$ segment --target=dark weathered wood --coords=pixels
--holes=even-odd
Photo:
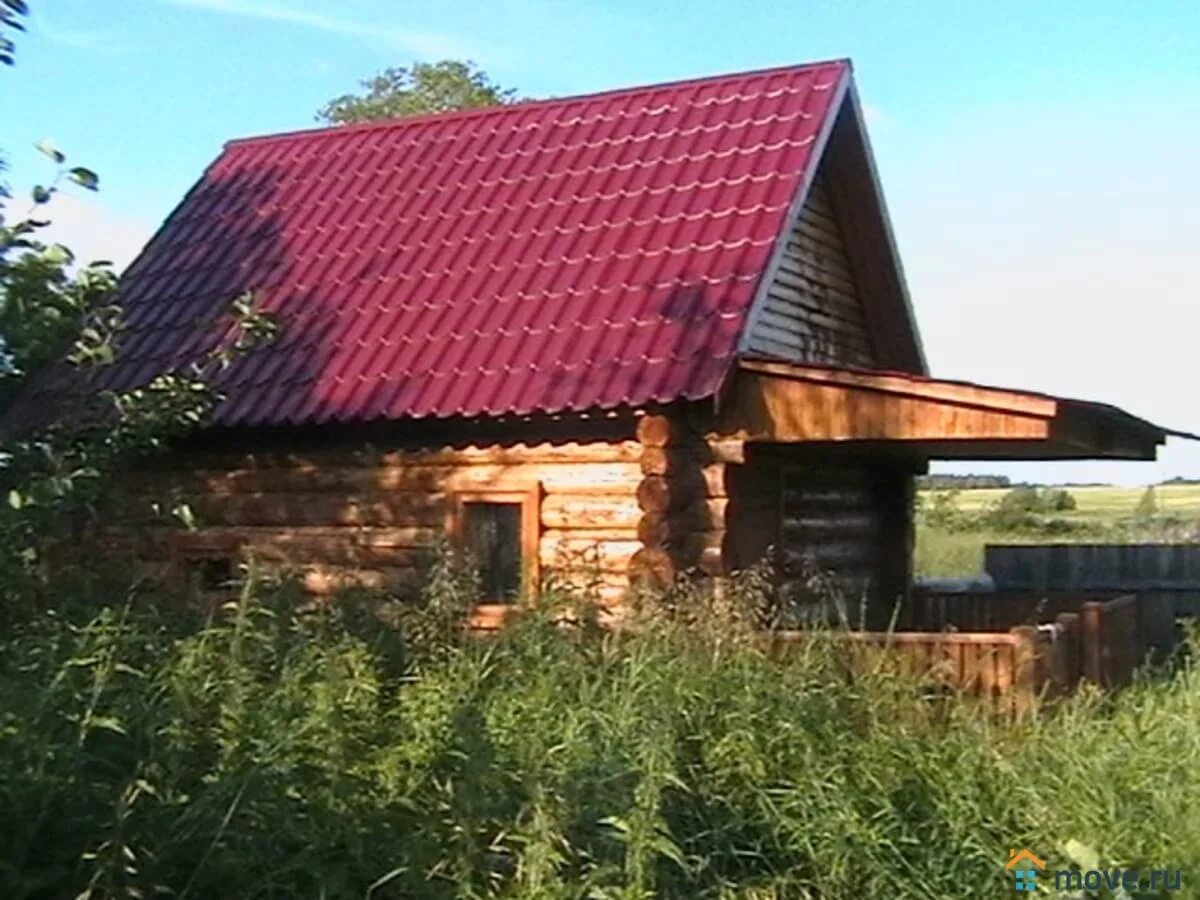
[[[1083,677],[1097,684],[1104,684],[1104,656],[1103,651],[1104,639],[1103,604],[1096,602],[1087,602],[1082,605],[1080,612],[1080,645],[1081,673]]]
[[[1058,615],[1055,620],[1059,628],[1058,640],[1061,645],[1057,658],[1059,665],[1055,676],[1066,689],[1075,688],[1081,676],[1081,629],[1079,613],[1066,612]]]
[[[823,185],[823,172],[819,169],[807,200],[789,234],[762,305],[750,325],[749,344],[751,351],[798,361],[873,366],[875,355],[855,277],[847,258],[840,224]]]
[[[1062,617],[1080,614],[1085,604],[1092,603],[1101,609],[1106,603],[1124,597],[1120,592],[1015,591],[947,592],[918,589],[912,593],[906,626],[936,631],[951,628],[967,631],[1000,631],[1019,625],[1029,625],[1071,620]],[[1134,665],[1139,665],[1147,658],[1167,658],[1174,648],[1176,640],[1174,621],[1169,614],[1169,604],[1158,595],[1130,597],[1119,606],[1124,617],[1123,629],[1131,641]]]

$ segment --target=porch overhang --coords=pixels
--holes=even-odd
[[[855,443],[928,459],[1060,460],[1075,459],[1153,460],[1168,435],[1197,439],[1195,435],[1160,427],[1110,405],[902,373],[795,364],[763,359],[742,359],[718,410],[722,430],[747,440],[780,443]]]

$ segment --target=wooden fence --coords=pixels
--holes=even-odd
[[[990,701],[1002,710],[1019,711],[1029,708],[1043,693],[1058,694],[1069,688],[1069,684],[1059,682],[1056,647],[1050,635],[1034,628],[1020,627],[1004,633],[852,632],[838,634],[836,639],[869,651],[866,655],[848,646],[846,657],[848,666],[869,665],[875,652],[886,654],[885,664],[950,689]],[[804,631],[775,633],[772,637],[775,652],[781,654],[809,637]]]
[[[1064,613],[1081,613],[1087,603],[1113,600],[1128,595],[1119,592],[1031,591],[1005,590],[974,592],[946,592],[915,590],[911,594],[906,626],[919,630],[1004,631],[1017,626],[1055,622]],[[1158,594],[1145,596],[1139,594],[1131,604],[1132,611],[1123,615],[1132,620],[1131,632],[1136,638],[1136,655],[1138,665],[1146,659],[1166,659],[1177,643],[1177,631],[1169,600]]]
[[[1200,616],[1200,544],[1060,544],[1026,545],[990,544],[985,547],[984,567],[1000,591],[1073,592],[1135,593],[1145,605],[1155,600],[1166,616]]]
[[[1084,678],[1109,689],[1128,684],[1142,659],[1137,629],[1137,598],[1127,595],[1105,601],[1088,600],[1080,603],[1077,611],[1064,611],[1041,625],[1020,625],[1001,631],[941,631],[847,632],[836,637],[851,644],[893,653],[900,669],[958,691],[993,701],[1002,708],[1020,712],[1036,702],[1039,697],[1060,695],[1074,689]],[[775,651],[781,653],[808,637],[802,632],[778,632],[771,636]],[[859,656],[851,651],[846,658],[856,662]]]

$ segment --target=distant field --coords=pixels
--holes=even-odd
[[[923,577],[939,577],[971,575],[982,571],[984,545],[988,543],[1047,543],[1071,538],[1050,538],[989,531],[952,531],[920,525],[916,532],[914,563],[916,574]],[[1077,510],[1052,514],[1056,518],[1107,525],[1132,518],[1145,488],[1105,486],[1066,488],[1076,500]],[[1200,519],[1200,485],[1167,485],[1154,487],[1158,515]],[[1009,488],[960,490],[957,500],[957,507],[964,512],[978,512],[1004,495]],[[935,491],[922,491],[927,496]]]
[[[1066,488],[1076,500],[1077,510],[1061,514],[1064,518],[1116,518],[1133,515],[1145,488],[1104,486]],[[1200,485],[1166,485],[1155,487],[1156,502],[1160,513],[1184,516],[1193,515],[1200,518]],[[1004,488],[962,490],[958,496],[959,509],[969,512],[977,511],[998,500],[1010,489]]]

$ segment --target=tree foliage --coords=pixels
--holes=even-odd
[[[443,60],[435,63],[416,62],[410,67],[389,68],[360,83],[365,90],[360,94],[345,94],[332,100],[317,113],[318,119],[333,124],[349,124],[457,110],[494,106],[514,102],[516,91],[500,87],[472,61]]]
[[[29,12],[28,4],[23,0],[0,0],[0,63],[12,66],[15,60],[15,44],[11,36],[12,32],[25,30],[22,20]]]
[[[93,509],[110,482],[107,474],[132,455],[157,450],[179,433],[203,424],[219,397],[211,385],[214,376],[240,355],[275,337],[275,321],[256,310],[252,295],[235,299],[230,306],[230,338],[202,357],[126,392],[95,392],[60,410],[46,427],[6,435],[0,446],[0,600],[19,601],[35,597],[45,572],[45,552],[68,533],[64,526]],[[39,240],[39,233],[49,225],[47,206],[65,183],[96,191],[100,180],[89,168],[68,164],[66,154],[45,140],[37,148],[57,166],[53,180],[33,188],[29,213],[10,222],[4,218],[4,199],[0,199],[0,414],[49,366],[55,364],[84,369],[111,364],[116,358],[121,316],[116,300],[117,278],[107,260],[78,265],[68,247]]]

